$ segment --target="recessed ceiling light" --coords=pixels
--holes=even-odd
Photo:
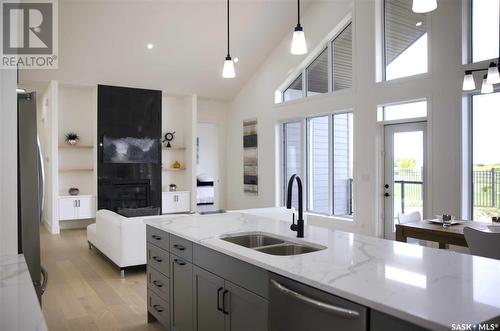
[[[240,62],[239,61],[239,58],[236,57],[232,60],[236,63]]]
[[[422,22],[420,21],[415,24],[417,27],[418,27],[422,25]]]
[[[150,50],[154,48],[154,45],[150,43],[151,44],[147,44],[147,49],[149,49]]]

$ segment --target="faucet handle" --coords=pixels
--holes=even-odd
[[[292,218],[292,225],[290,225],[290,229],[293,231],[297,231],[298,230],[298,226],[299,225],[295,224],[295,217],[296,213],[294,212],[293,211]]]

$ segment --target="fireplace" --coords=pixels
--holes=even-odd
[[[143,181],[129,181],[111,182],[111,210],[117,211],[120,208],[139,208],[151,206],[150,189],[150,183],[148,179]]]

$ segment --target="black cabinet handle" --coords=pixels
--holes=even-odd
[[[152,235],[152,238],[156,240],[161,240],[162,238],[160,236],[156,235]]]
[[[164,308],[160,305],[153,305],[153,307],[156,311],[160,313],[164,311]]]
[[[151,258],[157,262],[161,262],[164,260],[156,256],[154,256]]]
[[[185,251],[183,250],[187,249],[183,246],[178,244],[174,244],[173,247],[181,251]]]
[[[183,261],[178,259],[174,259],[174,262],[179,265],[183,266],[186,265],[186,262]]]
[[[223,310],[220,306],[220,293],[223,289],[223,287],[220,287],[217,291],[217,310],[223,312]]]
[[[222,307],[222,311],[226,316],[227,314],[228,316],[229,312],[225,310],[226,304],[226,294],[230,292],[228,290],[224,290],[224,292],[222,294],[222,300],[223,298]]]
[[[159,281],[155,280],[154,279],[153,284],[159,288],[163,287],[163,283]]]

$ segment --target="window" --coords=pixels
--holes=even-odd
[[[275,103],[284,102],[301,98],[305,95],[307,97],[352,87],[352,24],[348,23],[333,39],[330,39],[326,45],[322,45],[321,51],[315,59],[302,68],[301,73],[295,81],[289,86],[284,89],[280,88],[275,93]],[[301,82],[304,76],[304,84]],[[305,93],[303,93],[303,85],[304,85]]]
[[[500,215],[500,150],[498,147],[498,123],[500,123],[500,113],[497,106],[500,102],[500,93],[495,93],[491,94],[477,95],[472,96],[472,169],[471,169],[473,220],[487,220],[491,221],[491,217]]]
[[[303,97],[302,88],[302,74],[298,76],[298,78],[284,91],[283,96],[283,101],[288,101],[298,99]]]
[[[288,181],[291,175],[305,173],[305,177],[300,177],[304,180],[305,207],[308,211],[325,215],[348,216],[353,214],[353,199],[352,192],[353,170],[353,113],[340,113],[336,114],[314,117],[306,119],[306,131],[302,130],[302,122],[291,122],[283,124],[283,150],[284,200],[286,204],[286,198]],[[301,153],[304,139],[306,143],[306,157]],[[293,206],[297,208],[296,193],[296,188],[294,187],[294,195]]]
[[[352,87],[352,24],[349,24],[332,42],[333,74],[332,72],[333,80],[333,91]]]
[[[283,145],[284,155],[283,159],[284,167],[284,190],[285,194],[283,195],[285,200],[284,202],[286,205],[286,199],[288,188],[288,179],[294,174],[296,174],[303,178],[302,173],[302,137],[301,122],[292,122],[283,124]],[[292,206],[296,208],[298,207],[297,200],[297,187],[295,184],[293,188]]]
[[[417,14],[412,11],[412,0],[384,0],[384,33],[385,55],[385,79],[390,80],[398,78],[405,77],[427,72],[427,23],[425,14]]]
[[[330,168],[329,147],[329,130],[329,116],[324,116],[308,119],[307,140],[308,155],[307,160],[308,199],[307,208],[311,211],[324,214],[328,214],[329,210],[329,172]]]
[[[326,48],[309,66],[306,71],[307,73],[307,96],[310,96],[329,92],[328,91],[328,53]]]
[[[412,102],[393,105],[384,106],[378,107],[377,112],[377,121],[385,121],[425,117],[427,116],[427,101],[423,100],[423,101]]]
[[[486,1],[482,0],[472,0],[472,58],[473,62],[478,62],[499,57],[499,18],[500,0],[490,0]]]

